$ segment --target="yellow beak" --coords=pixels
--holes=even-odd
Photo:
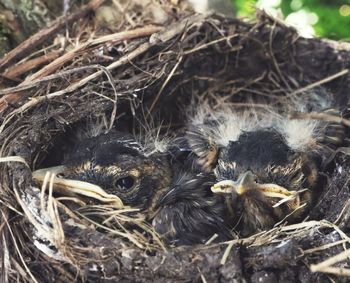
[[[55,177],[53,181],[54,191],[62,194],[72,196],[78,195],[82,195],[88,197],[93,198],[101,202],[111,204],[117,208],[123,208],[124,206],[121,199],[118,196],[106,193],[102,188],[96,185],[86,182],[77,180],[73,180]],[[37,170],[32,173],[33,179],[42,185],[44,183],[45,177],[48,173],[50,175],[54,174],[55,175],[63,173],[68,169],[64,166],[57,166],[55,167],[41,169]]]
[[[227,180],[221,181],[215,184],[211,187],[212,192],[215,193],[223,194],[227,194],[235,192],[239,195],[243,195],[248,190],[256,187],[257,184],[255,183],[254,179],[254,175],[249,171],[247,171],[239,177],[237,181],[235,182],[231,180]]]
[[[238,180],[236,182],[231,180],[227,180],[221,181],[212,186],[211,189],[213,193],[226,194],[235,192],[239,195],[243,195],[248,191],[254,189],[260,190],[265,196],[272,198],[278,198],[288,200],[292,199],[296,196],[297,192],[288,190],[278,185],[274,184],[259,184],[255,182],[254,176],[252,172],[248,171],[239,176]]]

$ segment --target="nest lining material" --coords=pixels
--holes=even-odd
[[[260,281],[262,277],[270,282],[287,280],[312,281],[324,280],[333,276],[349,276],[349,235],[345,232],[349,225],[349,160],[340,153],[336,158],[338,165],[330,175],[330,187],[310,214],[315,219],[298,224],[277,227],[269,231],[246,238],[219,244],[209,243],[203,246],[167,248],[144,222],[141,214],[137,210],[131,220],[123,211],[118,211],[107,205],[88,209],[124,223],[131,221],[149,233],[125,230],[114,222],[93,223],[81,214],[74,213],[53,196],[49,179],[43,191],[33,185],[31,171],[42,163],[54,144],[65,137],[65,133],[91,117],[107,117],[107,128],[114,125],[132,131],[134,120],[157,115],[172,131],[182,126],[185,106],[195,97],[210,99],[213,95],[223,97],[220,102],[235,107],[265,107],[266,103],[281,106],[286,96],[298,94],[323,86],[334,94],[334,105],[340,105],[348,100],[349,85],[347,69],[350,63],[347,47],[321,40],[299,38],[293,30],[260,13],[256,24],[215,16],[191,15],[186,12],[174,12],[169,5],[169,17],[164,25],[145,25],[134,29],[126,22],[117,33],[98,36],[63,52],[61,56],[46,66],[38,69],[17,86],[1,89],[1,170],[0,183],[2,188],[1,199],[1,275],[3,280],[36,282],[85,280],[89,281],[126,279],[140,281],[154,280],[159,281],[199,280],[206,281]],[[72,27],[71,35],[78,35],[81,31],[78,25]],[[89,29],[93,19],[81,19]],[[55,51],[55,47],[41,46],[45,50]]]

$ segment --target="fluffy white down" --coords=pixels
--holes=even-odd
[[[196,112],[190,119],[190,125],[200,127],[202,125],[215,124],[211,127],[211,132],[206,134],[211,135],[215,134],[213,138],[217,141],[218,145],[227,146],[230,141],[237,141],[242,132],[247,132],[267,128],[273,128],[282,134],[290,148],[297,151],[299,150],[303,150],[307,147],[315,144],[318,135],[319,135],[321,123],[315,120],[301,120],[289,119],[287,114],[285,118],[271,109],[262,110],[257,111],[252,107],[248,110],[240,111],[224,107],[214,110],[209,107],[208,104],[203,104],[200,108],[196,107]]]
[[[294,120],[286,119],[281,122],[279,126],[279,130],[284,136],[288,144],[292,149],[297,150],[303,150],[307,147],[315,143],[315,141],[319,132],[319,122],[315,120]]]
[[[163,153],[167,150],[171,142],[171,138],[166,133],[161,135],[162,123],[153,121],[155,120],[149,121],[145,120],[143,121],[139,121],[139,128],[133,132],[133,134],[135,141],[130,140],[130,145],[133,143],[137,144],[137,147],[140,147],[145,155],[147,156],[151,155],[156,152]],[[100,117],[96,117],[88,119],[84,125],[78,129],[75,133],[77,140],[83,140],[87,138],[95,137],[109,132],[107,118],[104,116]],[[118,124],[114,127],[118,130]]]
[[[199,13],[204,13],[208,12],[208,0],[189,0],[190,3],[195,11]]]
[[[151,134],[153,133],[146,135],[143,140],[141,140],[143,150],[145,155],[149,156],[155,153],[162,153],[166,152],[169,147],[171,143],[171,139],[167,136],[160,137],[159,134]]]

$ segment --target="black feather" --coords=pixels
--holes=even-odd
[[[215,234],[218,234],[220,240],[228,239],[232,236],[225,221],[226,217],[226,211],[223,200],[220,196],[214,195],[210,192],[210,187],[213,183],[213,178],[200,174],[194,174],[184,172],[178,173],[172,186],[159,200],[157,204],[159,211],[153,220],[153,224],[157,232],[168,242],[178,245],[185,245],[197,243],[204,243]]]

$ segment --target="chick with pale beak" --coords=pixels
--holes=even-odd
[[[214,194],[209,190],[214,180],[212,174],[203,174],[192,169],[190,161],[187,165],[187,157],[176,157],[170,146],[163,152],[153,148],[149,149],[130,134],[111,130],[109,133],[86,138],[80,141],[68,153],[60,166],[42,169],[33,172],[33,178],[40,183],[44,182],[47,171],[58,176],[54,180],[55,191],[66,196],[79,196],[97,205],[101,203],[112,205],[117,209],[127,206],[140,211],[144,217],[165,242],[176,245],[186,245],[205,242],[216,234],[218,239],[229,239],[231,234],[225,223],[224,211],[220,196]]]
[[[339,146],[343,141],[345,132],[343,126],[311,120],[301,120],[297,121],[282,117],[275,113],[260,115],[255,112],[234,112],[227,109],[223,111],[200,111],[199,117],[195,117],[187,135],[188,143],[199,159],[199,163],[205,171],[213,171],[218,182],[211,187],[211,192],[224,195],[227,209],[230,213],[232,226],[243,236],[270,229],[280,222],[292,222],[301,221],[321,190],[325,187],[326,181],[322,173],[322,161],[326,160],[331,146]]]
[[[236,221],[240,221],[244,224],[241,229],[241,235],[248,235],[253,232],[271,228],[279,221],[281,221],[284,215],[291,213],[300,207],[300,198],[298,192],[294,191],[290,191],[276,184],[259,184],[255,182],[254,175],[250,170],[240,175],[237,181],[227,180],[221,181],[212,186],[210,190],[214,193],[228,196],[226,202],[232,216],[237,217],[236,213],[240,211],[241,219],[236,219]],[[286,207],[282,210],[281,205],[285,203]],[[232,211],[234,207],[237,211]],[[245,213],[242,214],[243,209]]]

